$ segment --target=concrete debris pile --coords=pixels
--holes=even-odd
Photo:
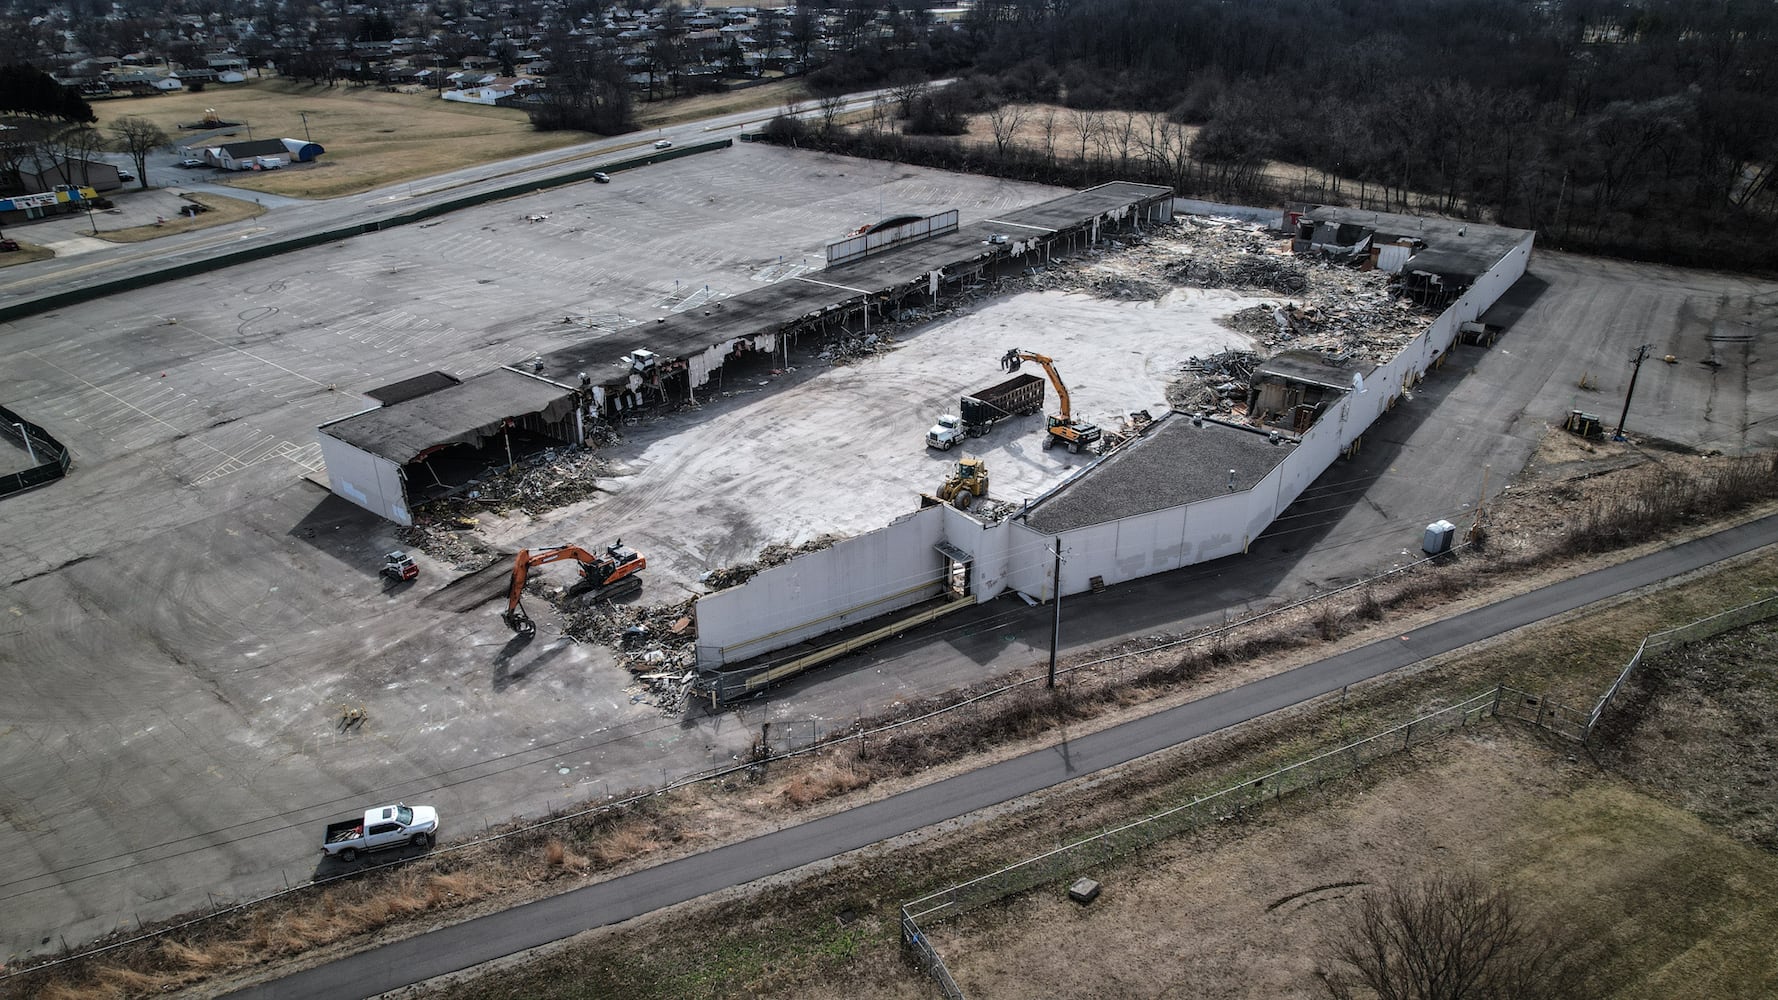
[[[515,508],[535,516],[583,499],[598,491],[597,479],[610,476],[609,463],[587,447],[549,450],[518,463],[511,469],[495,469],[472,483],[466,497],[498,513]]]
[[[1205,288],[1255,289],[1290,294],[1299,294],[1310,288],[1309,276],[1294,258],[1267,251],[1249,251],[1225,255],[1197,255],[1173,263],[1167,269],[1168,276],[1175,284]]]
[[[989,498],[978,499],[971,507],[969,513],[976,518],[986,523],[991,524],[1004,520],[1024,509],[1024,504]]]
[[[1167,387],[1167,401],[1172,409],[1183,412],[1233,411],[1238,403],[1244,405],[1252,373],[1262,360],[1256,353],[1238,350],[1228,350],[1206,358],[1192,356],[1180,367]]]
[[[486,566],[491,548],[473,533],[478,521],[468,503],[458,498],[446,498],[421,505],[414,510],[414,525],[399,529],[396,536],[403,548],[423,552],[432,558],[449,564],[459,572],[472,572]]]
[[[824,348],[819,355],[820,359],[837,366],[846,364],[892,350],[895,345],[893,339],[883,333],[873,332],[860,337],[844,336]]]
[[[1237,315],[1237,321],[1265,331],[1251,333],[1271,350],[1306,350],[1341,359],[1360,358],[1381,364],[1400,350],[1402,344],[1423,330],[1426,320],[1408,300],[1394,297],[1385,287],[1355,283],[1332,288],[1319,289],[1302,304],[1288,302],[1269,308],[1269,329],[1260,327],[1254,308]]]
[[[674,604],[652,607],[597,601],[587,606],[563,610],[564,632],[575,640],[601,644],[615,651],[619,662],[635,676],[640,686],[632,700],[646,700],[669,713],[678,712],[695,676],[696,650],[695,619],[692,612],[695,597]]]
[[[788,562],[797,555],[823,550],[843,539],[841,535],[826,534],[798,545],[775,543],[765,546],[756,561],[711,569],[700,576],[700,581],[712,591],[719,591],[743,584],[762,571]]]

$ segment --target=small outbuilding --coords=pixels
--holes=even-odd
[[[225,144],[208,150],[208,160],[223,169],[240,171],[274,169],[286,166],[291,162],[291,154],[282,139],[269,139]]]
[[[324,153],[325,149],[318,143],[307,140],[297,140],[290,137],[279,140],[290,155],[293,162],[311,162]]]

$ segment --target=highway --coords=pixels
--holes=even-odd
[[[1369,645],[1074,740],[979,769],[833,815],[381,947],[231,994],[240,998],[330,998],[371,996],[533,948],[571,935],[839,855],[1133,760],[1310,700],[1446,652],[1778,542],[1778,516],[1772,516],[1476,609]]]

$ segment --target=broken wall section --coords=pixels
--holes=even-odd
[[[708,670],[795,645],[807,639],[896,611],[940,595],[947,562],[935,547],[942,539],[947,507],[934,507],[905,516],[887,526],[757,574],[744,585],[699,598],[696,607],[699,669]]]

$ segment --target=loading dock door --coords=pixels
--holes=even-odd
[[[940,541],[934,547],[943,559],[941,578],[945,593],[952,598],[959,598],[969,595],[970,569],[973,562],[973,555],[965,552],[946,542]]]

